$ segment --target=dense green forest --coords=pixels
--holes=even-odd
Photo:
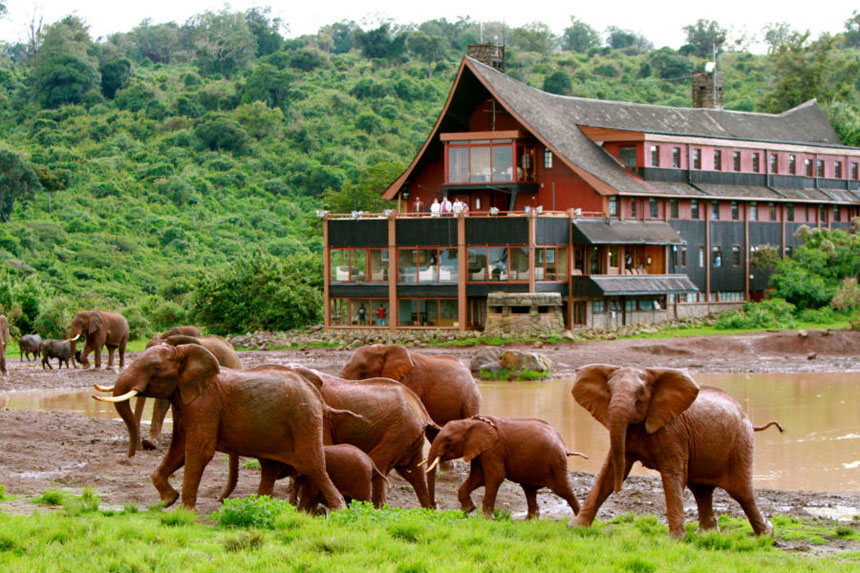
[[[769,47],[767,55],[752,55],[716,22],[699,20],[684,28],[689,43],[678,50],[659,48],[640,34],[612,27],[600,32],[573,17],[561,37],[539,22],[510,30],[500,22],[434,20],[405,27],[383,21],[367,29],[347,20],[321,28],[317,34],[287,40],[284,24],[264,9],[225,11],[201,13],[183,24],[143,22],[132,30],[93,41],[84,22],[74,16],[33,30],[28,41],[0,46],[0,271],[0,306],[19,331],[58,337],[75,311],[91,307],[125,312],[136,335],[194,320],[218,332],[286,328],[321,319],[321,230],[314,210],[380,209],[379,194],[407,165],[435,122],[467,45],[484,37],[505,39],[508,74],[534,87],[560,94],[678,106],[690,106],[690,74],[711,58],[713,44],[718,48],[718,68],[725,73],[725,105],[734,110],[779,112],[816,97],[845,143],[860,146],[860,11],[845,22],[843,33],[815,38],[777,23],[762,31]]]

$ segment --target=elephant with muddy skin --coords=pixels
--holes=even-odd
[[[73,319],[69,334],[72,355],[76,355],[76,342],[82,334],[85,338],[85,346],[80,356],[79,361],[84,368],[89,368],[88,355],[93,351],[95,355],[95,369],[101,368],[101,358],[102,348],[106,346],[109,353],[107,368],[113,368],[114,351],[119,351],[119,368],[123,369],[124,365],[125,352],[129,337],[129,326],[125,317],[118,313],[92,310],[78,312]]]

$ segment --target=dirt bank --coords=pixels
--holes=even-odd
[[[149,478],[164,452],[141,452],[130,461],[125,455],[127,436],[121,421],[91,418],[73,413],[16,411],[0,410],[0,484],[19,500],[0,504],[1,510],[29,512],[34,508],[29,499],[52,486],[79,490],[88,485],[97,489],[105,504],[120,506],[130,503],[146,506],[158,500]],[[757,335],[594,342],[548,345],[538,349],[554,362],[556,376],[570,376],[578,365],[598,362],[641,366],[667,366],[687,368],[694,372],[752,372],[859,371],[860,332],[824,331],[804,333],[766,333]],[[0,379],[0,407],[4,393],[26,390],[69,388],[91,388],[94,382],[109,385],[116,379],[116,371],[44,370],[36,362],[23,362],[9,361],[9,375]],[[832,515],[843,507],[848,515],[860,509],[860,492],[826,493],[759,490],[758,498],[765,514],[783,513],[801,516]],[[623,512],[650,512],[663,515],[664,501],[659,479],[648,477],[630,477],[622,493],[611,496],[598,515],[605,520]],[[245,352],[240,354],[246,368],[260,364],[298,362],[336,375],[351,353],[345,350],[309,349]],[[203,513],[218,509],[215,501],[227,475],[225,456],[218,453],[204,475],[199,497],[199,511]],[[456,489],[465,477],[466,466],[459,462],[454,470],[442,476],[437,497],[441,508],[457,508]],[[507,483],[498,497],[497,508],[518,515],[525,511],[525,500],[519,488]],[[417,502],[407,483],[392,473],[389,500],[394,506],[415,507]],[[569,512],[552,493],[545,492],[538,495],[544,516],[569,518]],[[260,473],[243,468],[235,497],[254,493]],[[571,473],[576,496],[582,501],[595,478],[591,474]],[[421,350],[428,353],[453,354],[467,364],[475,348],[432,348]],[[721,493],[714,498],[717,512],[741,513],[737,504]],[[695,502],[689,494],[686,503],[688,520],[695,519]],[[278,483],[276,495],[284,494],[285,485]],[[181,470],[173,482],[181,485]],[[479,500],[483,490],[479,490],[474,497]]]

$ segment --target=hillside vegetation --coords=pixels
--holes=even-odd
[[[381,209],[379,194],[408,164],[437,119],[467,44],[478,42],[478,22],[436,20],[402,28],[386,22],[366,31],[352,21],[324,27],[315,35],[285,40],[282,23],[260,8],[242,12],[204,12],[183,24],[148,22],[96,43],[78,17],[71,16],[36,31],[29,42],[5,45],[0,65],[0,309],[12,319],[15,330],[60,337],[73,312],[89,307],[125,312],[137,336],[192,319],[217,332],[288,328],[321,320],[321,232],[315,210]],[[771,28],[769,55],[754,55],[727,44],[725,31],[717,23],[698,21],[685,28],[691,43],[678,50],[656,48],[643,36],[612,27],[602,36],[574,18],[562,37],[554,37],[542,23],[506,31],[499,22],[483,22],[484,35],[506,38],[508,74],[530,85],[561,94],[678,106],[690,106],[690,72],[705,65],[713,40],[720,46],[719,67],[725,74],[727,109],[779,112],[816,96],[845,142],[860,146],[860,16],[856,11],[841,34],[814,39],[784,28]]]

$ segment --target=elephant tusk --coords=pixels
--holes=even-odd
[[[65,342],[71,342],[75,341],[79,338],[80,334],[80,333],[73,338],[66,339]]]
[[[417,464],[419,466],[423,466],[427,464],[429,460],[429,458],[427,458]]]
[[[114,387],[113,385],[109,387],[103,387],[98,384],[99,383],[94,383],[94,388],[99,391],[102,392],[109,392],[113,391]]]
[[[437,456],[434,460],[432,464],[425,470],[425,473],[429,473],[434,470],[441,460],[441,456]]]
[[[131,390],[128,392],[120,396],[105,397],[99,396],[92,396],[97,400],[105,402],[109,402],[116,403],[126,401],[137,395],[140,392],[137,390]]]

